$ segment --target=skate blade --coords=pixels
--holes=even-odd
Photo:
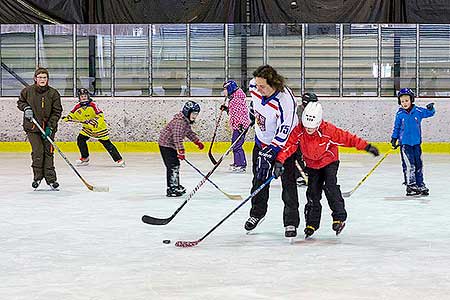
[[[289,244],[292,245],[295,243],[295,237],[290,237],[289,239],[288,237]]]

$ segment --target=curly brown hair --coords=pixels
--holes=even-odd
[[[268,65],[264,65],[259,67],[253,72],[253,77],[258,77],[266,79],[268,85],[270,86],[277,91],[283,91],[283,90],[285,86],[285,78],[279,74],[277,72],[272,66]]]

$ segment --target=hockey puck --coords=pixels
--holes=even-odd
[[[172,241],[167,239],[162,241],[164,242],[162,243],[166,244],[170,244],[171,242]]]

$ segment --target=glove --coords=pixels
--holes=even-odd
[[[178,159],[183,160],[185,159],[185,151],[183,150],[177,150],[177,155]]]
[[[278,161],[275,161],[273,174],[275,178],[277,178],[281,176],[284,172],[284,168],[282,163]]]
[[[239,124],[238,126],[238,130],[241,134],[244,130],[243,124]]]
[[[51,135],[53,131],[50,127],[47,126],[45,129],[45,133],[41,134],[42,137],[45,141],[47,138],[47,137],[51,136]]]
[[[375,147],[370,144],[368,144],[365,149],[365,151],[366,151],[374,155],[375,156],[379,156],[379,150]]]
[[[220,110],[224,111],[228,113],[228,107],[227,106],[222,104],[220,107]]]
[[[33,112],[31,107],[29,106],[28,106],[24,108],[24,117],[30,121],[32,120],[33,116]]]
[[[261,150],[260,150],[258,154],[256,170],[257,174],[256,178],[261,181],[265,180],[269,176],[270,170],[275,159],[276,155],[275,151],[269,146],[268,146]]]
[[[426,105],[426,108],[429,110],[433,110],[434,108],[434,103],[430,103]]]
[[[69,120],[68,116],[63,116],[62,119],[64,122],[68,122]]]
[[[199,150],[203,150],[204,148],[204,144],[200,141],[199,141],[195,142],[195,143],[199,149]]]
[[[397,149],[399,146],[399,144],[397,144],[397,138],[392,138],[391,140],[391,144],[393,149]]]

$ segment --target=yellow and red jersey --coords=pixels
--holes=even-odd
[[[72,120],[83,124],[80,134],[90,137],[98,139],[105,140],[109,139],[109,135],[108,128],[106,121],[105,121],[103,112],[99,109],[95,102],[91,101],[86,105],[82,105],[79,103],[76,105],[74,107],[68,115],[65,120],[68,121]]]

